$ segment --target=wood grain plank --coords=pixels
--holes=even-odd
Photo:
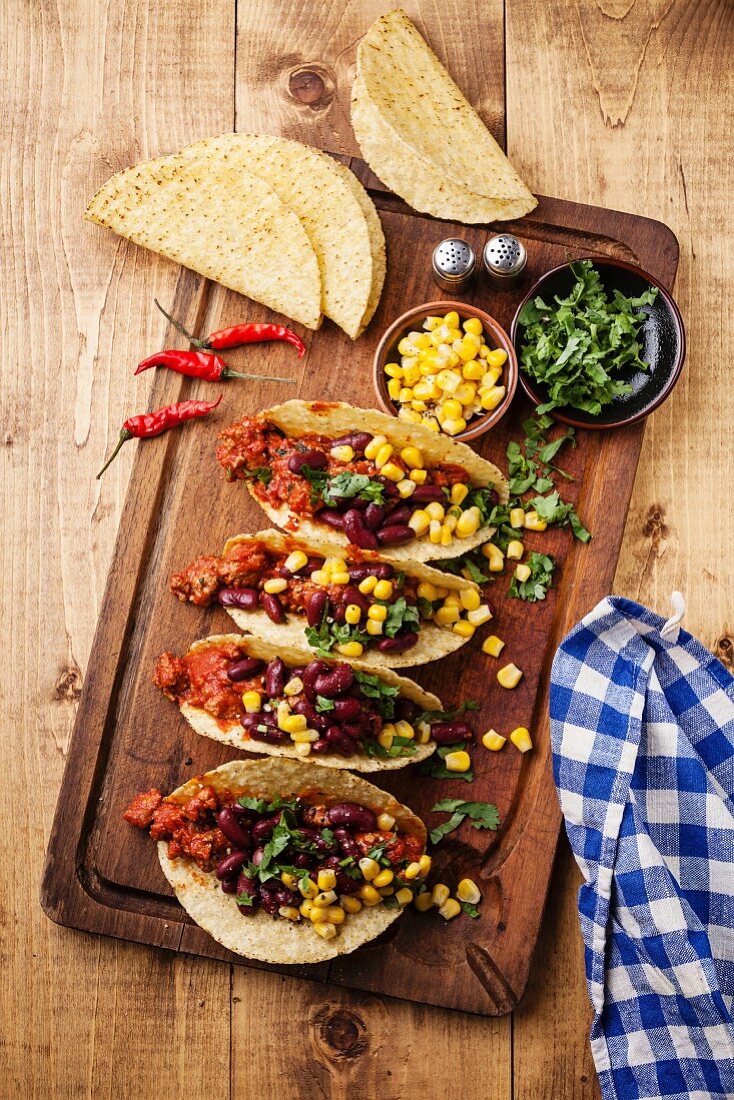
[[[202,0],[193,26],[188,5],[80,0],[73,4],[11,2],[2,6],[0,119],[4,136],[0,180],[2,235],[0,314],[5,362],[2,389],[2,590],[6,655],[0,676],[4,718],[0,756],[6,780],[16,792],[1,839],[3,1087],[9,1095],[65,1098],[96,1094],[181,1096],[188,1079],[201,1085],[201,1066],[207,1064],[209,1087],[228,1092],[229,976],[220,966],[57,929],[43,914],[36,899],[42,860],[132,460],[125,452],[102,485],[93,477],[124,416],[145,406],[151,380],[132,380],[132,367],[143,351],[157,347],[166,325],[151,305],[154,294],[171,299],[180,271],[81,221],[85,202],[110,173],[140,157],[232,125],[233,14],[230,2]],[[186,1011],[188,988],[202,989],[203,1006]],[[162,1004],[169,1036],[163,1044],[157,1004]]]
[[[319,4],[317,17],[314,8],[297,0],[239,0],[237,7],[238,39],[237,44],[236,127],[238,131],[261,131],[299,140],[337,154],[360,155],[351,127],[349,104],[358,41],[375,19],[391,8],[374,0],[328,0]],[[408,0],[399,5],[406,11],[497,138],[504,144],[504,105],[503,0]]]
[[[680,2],[567,4],[520,2],[507,5],[507,69],[508,153],[534,189],[662,218],[680,238],[682,255],[675,293],[687,325],[688,357],[680,383],[669,401],[648,420],[614,590],[667,613],[669,591],[682,588],[688,600],[687,627],[730,662],[734,621],[734,567],[726,549],[734,536],[734,514],[729,503],[730,448],[728,429],[734,410],[727,358],[734,336],[731,312],[720,307],[732,275],[728,209],[734,170],[727,150],[734,92],[729,61],[734,43],[734,15],[730,5]],[[567,1096],[597,1096],[599,1088],[588,1072],[589,1003],[582,981],[577,914],[566,893],[559,892],[546,922],[530,992],[514,1023],[514,1079],[517,1096],[540,1098],[550,1095],[549,1078]],[[571,854],[564,845],[555,879],[569,887],[578,877],[570,871]]]

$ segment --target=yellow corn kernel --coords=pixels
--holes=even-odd
[[[372,881],[373,886],[376,888],[380,888],[388,886],[392,883],[394,877],[394,873],[390,868],[385,868],[378,873]]]
[[[402,362],[403,370],[403,382],[406,387],[411,388],[420,380],[421,376],[420,363],[418,358],[404,358]]]
[[[269,594],[278,594],[284,591],[287,587],[287,579],[283,578],[270,578],[264,582],[263,587],[264,591]]]
[[[280,917],[293,921],[300,921],[301,915],[298,908],[291,906],[282,906],[277,910]]]
[[[483,642],[482,649],[484,653],[494,657],[498,657],[505,645],[504,641],[495,635],[491,635]]]
[[[280,706],[278,709],[278,723],[280,728],[286,732],[293,734],[305,731],[307,728],[307,721],[304,715],[285,713],[281,715]]]
[[[437,883],[433,888],[431,892],[432,903],[436,906],[442,906],[448,899],[450,895],[450,891],[448,886],[442,883]]]
[[[463,379],[473,382],[479,382],[485,373],[483,365],[475,360],[471,360],[463,365],[462,370]]]
[[[392,378],[388,380],[386,388],[389,396],[392,400],[399,400],[402,389],[402,382],[398,379]]]
[[[447,754],[444,760],[444,764],[449,771],[460,773],[468,771],[471,766],[471,759],[468,753],[463,750],[459,750]]]
[[[466,362],[474,360],[478,349],[476,344],[466,336],[464,338],[455,349],[461,361]]]
[[[520,583],[527,581],[532,574],[531,568],[526,564],[518,564],[514,571],[514,576]]]
[[[294,749],[298,756],[303,757],[310,755],[311,749],[311,742],[300,742],[294,744]],[[294,740],[297,735],[291,735],[291,739]]]
[[[476,394],[476,388],[472,382],[463,382],[457,389],[454,396],[460,403],[463,407],[471,405],[474,402]]]
[[[310,878],[301,878],[298,884],[298,889],[302,896],[312,902],[319,892],[317,884]]]
[[[420,582],[417,588],[417,597],[433,602],[438,599],[438,592],[435,586],[429,582]]]
[[[381,475],[396,483],[404,479],[405,471],[398,465],[392,462],[387,462],[381,469]]]
[[[435,622],[441,626],[450,626],[459,622],[460,617],[460,613],[459,609],[453,606],[446,606],[444,605],[435,612],[433,617]]]
[[[365,625],[366,632],[371,636],[380,636],[383,632],[383,622],[374,619],[368,618]]]
[[[493,543],[487,542],[481,548],[482,554],[488,561],[489,572],[501,572],[504,567],[504,555],[501,549]]]
[[[380,866],[378,862],[370,857],[366,856],[359,859],[358,863],[363,876],[368,881],[373,880],[380,871]]]
[[[424,853],[424,854],[420,856],[418,862],[421,876],[424,877],[430,872],[432,864],[432,860],[430,856]]]
[[[416,730],[416,735],[415,739],[417,744],[426,744],[431,738],[431,728],[429,722],[423,721],[418,723]]]
[[[466,618],[469,623],[476,628],[490,621],[493,617],[490,607],[486,604],[482,604],[479,608],[467,612]]]
[[[385,465],[393,454],[393,449],[392,445],[386,442],[380,446],[374,458],[375,465],[378,469]],[[412,397],[412,391],[409,396]]]
[[[289,872],[283,871],[281,874],[281,881],[290,889],[297,889],[299,878],[289,873]]]
[[[532,740],[528,729],[524,727],[518,727],[510,733],[509,737],[512,742],[523,754],[533,748]]]
[[[531,510],[526,513],[524,523],[525,528],[530,530],[542,532],[546,530],[547,526],[547,522],[539,518],[537,511]]]
[[[435,416],[424,415],[420,418],[420,422],[426,429],[436,433],[440,433],[441,428]]]
[[[430,315],[426,317],[423,323],[423,328],[428,331],[432,331],[443,324],[443,318],[438,316]]]
[[[485,411],[489,411],[497,407],[505,397],[507,389],[503,386],[495,386],[482,391],[481,402],[482,407]]]
[[[365,459],[374,460],[381,447],[387,443],[387,438],[382,435],[375,435],[366,446],[364,451]]]
[[[308,563],[308,557],[303,551],[297,550],[288,555],[284,563],[284,568],[293,574],[297,573]]]
[[[461,905],[455,898],[448,898],[443,905],[439,906],[439,914],[447,921],[452,919],[461,913]]]
[[[350,625],[356,625],[360,620],[362,614],[362,610],[360,606],[356,604],[348,604],[345,610],[345,621]]]
[[[413,899],[413,892],[407,887],[403,887],[395,893],[396,899],[401,906],[407,906]]]
[[[383,811],[377,818],[378,829],[382,831],[391,831],[395,824],[396,819],[391,815]]]
[[[332,925],[338,925],[344,922],[346,913],[345,915],[345,909],[338,905],[333,905],[328,907],[326,911],[328,920]]]
[[[390,723],[386,723],[379,732],[377,739],[378,743],[388,751],[391,747],[396,733],[394,724]]]
[[[373,593],[376,599],[389,600],[393,593],[393,585],[391,581],[386,579],[379,579],[376,584]]]
[[[510,560],[515,560],[519,561],[521,559],[524,552],[524,546],[521,540],[511,540],[508,544],[506,552],[507,558]]]
[[[309,900],[305,900],[299,907],[299,911],[305,918],[310,919],[311,912],[313,911],[313,903]]]
[[[322,890],[312,899],[314,907],[321,908],[325,908],[334,903],[337,897],[336,892],[331,888],[326,890]]]
[[[398,412],[398,417],[412,423],[421,423],[424,419],[421,414],[411,409],[404,406],[401,406]]]
[[[425,912],[433,907],[432,893],[429,890],[414,896],[413,903],[416,909],[420,912]]]
[[[338,461],[346,463],[352,461],[354,457],[354,450],[349,444],[333,446],[330,451],[331,456]],[[396,379],[391,379],[387,386],[389,391],[390,386]]]
[[[303,682],[301,678],[296,676],[291,678],[284,687],[284,694],[288,697],[300,694],[303,690]]]
[[[404,739],[410,740],[414,738],[415,732],[413,725],[408,720],[400,720],[394,723],[397,736]]]
[[[464,321],[462,326],[465,332],[470,333],[477,336],[481,336],[483,333],[483,326],[481,320],[477,317],[471,317]]]
[[[487,391],[493,389],[500,378],[502,373],[501,368],[491,368],[482,375],[480,382],[481,391]],[[479,397],[483,396],[482,392]]]
[[[404,463],[410,468],[423,468],[425,464],[423,456],[420,450],[414,446],[405,446],[400,452],[400,456]]]
[[[345,912],[350,914],[354,914],[360,911],[362,907],[362,902],[357,898],[351,895],[342,895],[339,900],[342,907]]]
[[[371,907],[381,902],[382,898],[378,890],[368,883],[359,888],[358,894],[360,898],[365,906]]]
[[[319,569],[314,571],[310,574],[310,578],[313,583],[322,586],[327,586],[330,582],[330,575],[325,569]]]
[[[501,686],[510,689],[515,688],[522,677],[523,673],[514,663],[510,663],[497,672],[497,679]]]
[[[416,354],[416,352],[420,350],[413,345],[410,339],[404,336],[399,342],[397,346],[398,353],[402,356],[412,356]]]
[[[420,866],[418,862],[411,862],[406,867],[402,873],[402,877],[408,880],[414,879],[420,876]]]
[[[358,585],[358,589],[362,594],[367,595],[372,593],[377,583],[377,576],[371,575],[364,578]]]
[[[509,521],[510,519],[510,526],[516,529],[523,528],[525,521],[526,514],[524,509],[520,507],[510,509]]]
[[[309,914],[310,921],[315,925],[320,923],[324,923],[328,921],[328,916],[326,907],[321,906],[317,906],[313,902]]]
[[[336,885],[336,872],[330,868],[326,868],[318,871],[317,882],[320,891],[326,891],[333,890]]]
[[[462,607],[461,598],[459,594],[456,590],[450,590],[444,598],[444,606],[452,606],[461,609]]]
[[[416,483],[410,479],[401,476],[401,480],[397,482],[397,489],[399,494],[402,499],[406,499],[413,495],[416,487]]]
[[[438,373],[435,380],[436,384],[444,393],[453,394],[458,387],[461,381],[461,376],[456,374],[449,368],[445,368]]]
[[[481,596],[479,592],[476,588],[470,588],[468,587],[461,590],[459,594],[461,605],[466,611],[473,611],[479,608],[481,604]]]
[[[443,546],[450,546],[453,541],[453,526],[446,523],[441,525],[440,544]]]
[[[449,328],[458,328],[460,321],[458,311],[452,310],[445,315],[442,322]]]
[[[261,694],[255,690],[250,690],[245,692],[244,691],[242,698],[246,713],[251,714],[261,712]]]
[[[461,403],[458,399],[451,398],[444,401],[442,406],[437,411],[437,415],[445,421],[447,419],[456,419],[462,417],[463,413],[463,407]]]
[[[336,937],[337,933],[336,925],[329,921],[323,921],[314,925],[314,931],[323,939],[328,941]]]
[[[450,496],[451,503],[454,505],[461,505],[466,498],[469,492],[469,486],[464,483],[458,482],[451,487]]]
[[[437,501],[431,501],[426,505],[424,510],[431,520],[435,520],[442,521],[445,515],[445,508]]]
[[[467,640],[474,636],[475,630],[475,626],[466,619],[460,619],[452,625],[452,629],[454,633]]]
[[[355,658],[361,656],[363,652],[363,645],[356,641],[350,641],[336,646],[337,651],[343,656]]]
[[[429,527],[431,519],[426,511],[419,509],[413,512],[408,522],[408,524],[418,537],[425,534]]]
[[[344,558],[337,556],[330,556],[325,558],[323,567],[328,573],[339,572],[346,569],[346,562]]]
[[[308,729],[294,731],[290,733],[291,739],[297,748],[302,745],[309,745],[319,739],[319,734],[317,730],[306,728]]]
[[[506,741],[505,737],[497,733],[494,729],[489,729],[482,737],[482,743],[489,751],[498,751],[502,748]]]
[[[384,366],[384,371],[387,376],[391,378],[398,379],[402,378],[403,372],[402,367],[395,363],[389,363]]]
[[[431,519],[429,527],[429,540],[432,544],[439,545],[441,541],[442,531],[442,525],[440,521],[435,519]]]
[[[384,605],[374,603],[368,609],[368,618],[374,621],[380,622],[384,622],[387,616],[387,609]]]
[[[427,478],[427,471],[423,469],[411,469],[409,472],[409,478],[415,485],[424,484]]]
[[[464,511],[458,519],[456,529],[456,533],[458,537],[463,538],[468,537],[476,533],[480,525],[481,517],[478,507],[474,506]]]
[[[490,352],[487,358],[488,363],[493,367],[502,367],[507,360],[507,353],[502,349],[495,349]]]
[[[482,343],[479,350],[479,355],[482,360],[486,360],[490,350],[486,343]]]

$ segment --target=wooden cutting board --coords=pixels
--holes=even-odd
[[[235,629],[225,612],[181,605],[168,590],[168,575],[201,553],[219,553],[226,537],[269,525],[242,485],[225,483],[214,456],[217,432],[240,417],[292,396],[373,405],[372,356],[382,331],[406,307],[443,298],[430,275],[431,250],[444,236],[461,235],[480,253],[490,230],[453,225],[418,215],[379,188],[363,164],[351,165],[374,190],[388,242],[388,274],[381,305],[365,336],[354,343],[327,321],[319,333],[303,333],[309,352],[301,362],[287,345],[263,345],[231,354],[234,369],[296,376],[297,384],[230,382],[221,387],[225,397],[213,417],[139,446],[48,848],[41,902],[49,917],[60,924],[260,968],[226,951],[192,923],[173,897],[160,871],[153,842],[121,821],[122,810],[136,792],[154,785],[166,791],[238,754],[196,735],[150,681],[154,662],[166,648],[182,653],[195,638]],[[510,1012],[524,992],[543,910],[561,819],[552,779],[547,711],[548,677],[554,651],[567,630],[611,589],[644,428],[640,425],[608,433],[579,433],[577,449],[565,448],[558,461],[576,480],[559,484],[563,498],[572,501],[595,537],[588,546],[573,541],[568,530],[527,535],[526,546],[552,553],[559,563],[556,586],[544,602],[531,605],[507,597],[508,578],[500,578],[490,589],[496,619],[453,657],[407,672],[450,704],[472,697],[482,706],[474,725],[479,734],[491,726],[506,734],[518,724],[531,728],[536,749],[522,757],[509,742],[499,754],[474,748],[475,783],[431,780],[410,768],[375,779],[435,825],[446,816],[428,812],[437,799],[450,796],[496,803],[503,823],[496,834],[462,826],[436,848],[433,879],[454,886],[465,874],[479,882],[484,896],[478,921],[463,916],[447,924],[434,912],[418,915],[412,908],[377,941],[328,965],[272,968],[355,989],[489,1015]],[[678,241],[664,224],[635,216],[543,197],[534,213],[513,227],[529,250],[526,282],[496,291],[481,278],[463,300],[481,306],[507,328],[528,284],[551,267],[586,254],[638,262],[670,289],[677,268]],[[266,320],[268,311],[182,270],[173,311],[191,330],[204,333],[245,319]],[[504,468],[506,443],[523,437],[521,425],[532,409],[520,395],[498,429],[480,442],[479,450]],[[192,396],[210,398],[221,390],[160,371],[155,379],[150,408]],[[496,669],[508,659],[525,672],[519,687],[508,693],[495,682]],[[481,641],[492,631],[507,641],[500,663],[481,653]],[[172,330],[166,334],[167,346],[184,346]]]

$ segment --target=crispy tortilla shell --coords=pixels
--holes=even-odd
[[[272,963],[287,964],[318,963],[352,951],[380,935],[401,913],[400,909],[387,910],[383,905],[362,908],[359,913],[349,915],[333,940],[325,941],[315,934],[309,922],[293,922],[258,911],[249,917],[240,914],[233,896],[225,894],[214,874],[202,871],[188,858],[168,859],[166,841],[158,843],[158,855],[162,870],[182,906],[194,921],[224,947],[242,956]],[[423,822],[407,807],[363,779],[348,773],[318,769],[303,763],[278,759],[263,761],[233,761],[183,785],[169,796],[170,801],[185,802],[203,785],[210,785],[217,791],[262,798],[319,793],[327,805],[342,801],[356,801],[377,813],[390,812],[402,831],[418,835],[425,846],[426,831]]]

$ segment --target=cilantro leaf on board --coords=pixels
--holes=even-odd
[[[551,586],[555,567],[555,562],[551,556],[532,552],[527,560],[527,564],[531,570],[531,574],[527,581],[521,582],[513,575],[509,591],[511,596],[531,603],[545,599],[547,591]]]

